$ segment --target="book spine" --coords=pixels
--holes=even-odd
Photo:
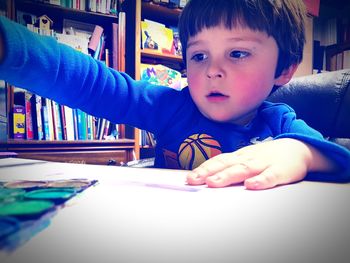
[[[95,25],[95,27],[90,39],[88,46],[88,47],[91,51],[96,52],[97,48],[98,48],[99,42],[102,36],[103,32],[103,28],[101,26],[97,25]]]
[[[125,72],[125,48],[126,28],[126,13],[124,12],[119,12],[118,21],[118,66],[118,70],[122,72]]]
[[[103,139],[104,130],[105,124],[106,126],[106,121],[105,119],[101,119],[101,120],[98,133],[98,139],[101,140]]]
[[[105,48],[105,39],[104,35],[102,35],[100,41],[101,39],[100,43],[101,41],[100,49],[98,57],[99,60],[102,60],[102,55],[104,54]]]
[[[30,140],[34,139],[33,125],[32,106],[31,98],[33,95],[33,94],[27,91],[25,93],[25,112],[26,118],[25,116],[26,123],[25,128],[26,126],[26,139]]]
[[[35,115],[35,116],[34,120],[35,124],[33,123],[35,139],[39,140],[43,140],[44,138],[43,129],[41,112],[42,102],[41,96],[34,94],[34,96],[32,97]]]
[[[50,140],[50,132],[49,125],[48,112],[46,104],[42,106],[41,110],[42,110],[41,114],[42,116],[43,132],[43,138],[46,140]]]
[[[98,11],[97,10],[97,0],[88,0],[90,4],[89,3],[90,9],[89,11],[94,12]]]
[[[78,139],[81,140],[86,140],[87,138],[87,122],[86,113],[79,109],[77,109],[77,115],[78,133]]]
[[[4,141],[8,139],[8,123],[10,122],[7,118],[8,115],[7,110],[7,106],[6,102],[7,98],[7,89],[8,85],[5,81],[1,80],[0,81],[0,141],[4,140]]]
[[[118,70],[118,24],[116,23],[112,23],[112,64],[111,66],[116,70]]]
[[[109,132],[110,125],[110,121],[106,120],[104,130],[102,139],[104,139],[108,136]]]
[[[66,120],[65,116],[64,105],[59,105],[60,114],[60,118],[62,129],[62,134],[63,140],[67,140],[67,127]]]
[[[46,101],[47,115],[48,119],[49,135],[48,140],[54,140],[55,138],[53,122],[52,111],[52,107],[51,100],[47,98],[45,99]]]
[[[74,130],[74,123],[73,114],[73,110],[67,106],[63,106],[64,108],[64,112],[66,123],[67,136],[67,140],[73,140],[75,139]]]
[[[62,132],[62,127],[60,113],[60,105],[56,102],[51,100],[52,112],[53,125],[54,129],[55,139],[57,140],[61,140],[63,139]]]
[[[86,11],[86,3],[89,1],[85,0],[80,0],[80,5],[79,9],[83,11]]]
[[[13,110],[13,131],[14,139],[24,139],[25,137],[25,107],[21,105],[14,105]]]
[[[74,133],[74,138],[77,139],[79,138],[78,131],[78,122],[77,113],[77,109],[73,109],[73,117]]]

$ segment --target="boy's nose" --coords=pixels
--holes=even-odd
[[[209,79],[216,78],[222,78],[223,76],[223,72],[221,68],[217,65],[212,64],[208,66],[207,72],[207,76]]]
[[[221,78],[223,76],[222,73],[218,72],[214,72],[212,73],[213,72],[209,72],[208,71],[207,76],[209,79],[214,78]]]

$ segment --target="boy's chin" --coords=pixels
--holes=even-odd
[[[231,116],[215,114],[205,113],[202,112],[203,115],[210,120],[215,122],[226,123],[234,123],[234,118],[231,117]]]
[[[244,126],[250,123],[252,119],[252,116],[250,116],[246,118],[238,118],[235,116],[231,116],[215,114],[202,113],[205,117],[212,121],[220,123],[229,123],[237,125]]]

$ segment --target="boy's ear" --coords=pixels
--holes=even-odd
[[[280,75],[276,78],[275,79],[275,85],[277,86],[281,86],[289,82],[295,72],[298,67],[298,65],[297,64],[293,64],[288,68],[283,70]]]

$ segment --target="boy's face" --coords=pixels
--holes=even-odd
[[[283,85],[286,81],[280,77],[275,79],[275,73],[278,57],[278,47],[276,41],[265,33],[257,31],[253,31],[246,27],[235,27],[229,30],[223,26],[217,26],[218,27],[205,28],[196,35],[189,39],[187,49],[187,74],[189,87],[192,98],[203,115],[213,120],[221,122],[229,122],[241,125],[247,124],[255,115],[257,109],[270,93],[274,85]]]

